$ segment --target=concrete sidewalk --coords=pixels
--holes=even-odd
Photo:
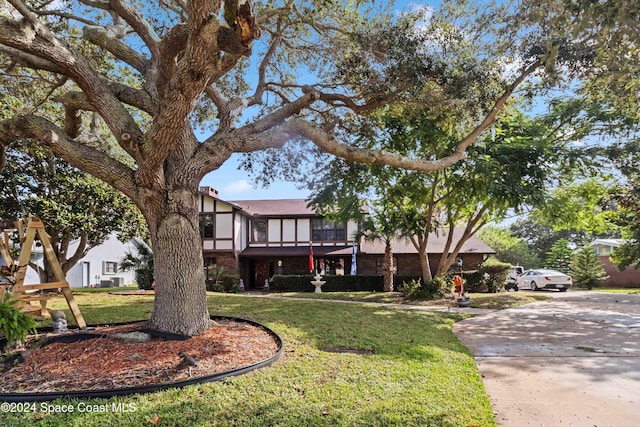
[[[591,292],[570,292],[556,295],[552,299],[464,320],[454,325],[454,333],[473,353],[495,413],[496,422],[502,426],[595,426],[632,427],[640,425],[640,296]]]

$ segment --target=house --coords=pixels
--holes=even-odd
[[[599,257],[609,278],[605,281],[604,286],[609,287],[636,287],[640,282],[640,271],[632,267],[628,267],[623,271],[619,271],[617,267],[610,259],[610,255],[620,246],[624,243],[624,239],[597,239],[592,242],[594,250]]]
[[[122,258],[124,258],[127,252],[135,252],[135,248],[130,241],[124,243],[119,240],[114,232],[101,244],[91,249],[75,266],[71,268],[67,274],[67,280],[71,287],[88,287],[92,286],[109,287],[116,287],[136,284],[134,271],[121,271],[118,267]],[[73,249],[73,242],[70,249]]]
[[[66,273],[67,281],[72,288],[93,287],[115,287],[135,284],[134,271],[123,272],[119,270],[118,265],[127,252],[132,250],[133,246],[130,242],[121,243],[114,232],[101,244],[93,248]],[[31,254],[31,261],[41,265],[44,256],[41,246],[34,245]],[[39,274],[33,269],[28,267],[24,283],[29,284],[40,283]],[[69,253],[74,253],[78,244],[77,240],[69,245]]]
[[[408,239],[394,239],[391,244],[396,268],[396,274],[402,276],[421,276],[421,266],[417,250]],[[458,256],[465,270],[472,270],[478,267],[485,260],[487,256],[496,253],[493,249],[477,237],[473,236],[463,244]],[[383,271],[383,259],[385,244],[381,241],[363,241],[360,246],[361,255],[358,260],[358,266],[371,274],[381,275]],[[436,273],[437,266],[444,252],[447,239],[447,235],[442,232],[430,234],[427,251],[432,274]],[[453,245],[459,241],[464,231],[460,226],[453,230]]]
[[[356,221],[338,222],[329,221],[308,207],[306,201],[297,199],[281,200],[254,200],[224,201],[219,199],[217,191],[209,187],[200,187],[200,224],[205,274],[208,280],[213,280],[223,267],[226,274],[239,274],[247,288],[261,288],[266,280],[276,274],[310,274],[309,258],[312,251],[314,268],[323,274],[350,275],[352,251],[356,252],[358,274],[371,275],[381,274],[384,245],[378,242],[354,242],[354,237],[361,228]],[[401,239],[393,243],[398,275],[421,275],[421,270],[416,248]],[[472,268],[481,263],[486,256],[496,252],[477,238],[473,237],[463,246],[460,256],[464,261],[465,268]],[[436,266],[443,249],[446,235],[432,236],[428,253],[432,266]]]

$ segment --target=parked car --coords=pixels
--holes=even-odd
[[[517,265],[512,267],[510,271],[509,276],[505,285],[505,290],[508,291],[512,289],[518,291],[518,287],[517,280],[520,275],[522,275],[525,270],[522,266]]]
[[[539,270],[528,270],[518,277],[516,286],[520,289],[529,289],[535,291],[539,289],[557,289],[563,292],[572,286],[572,279],[570,276],[555,270],[537,269]]]

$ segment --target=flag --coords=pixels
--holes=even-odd
[[[314,268],[314,262],[313,255],[312,242],[310,242],[309,253],[309,268],[310,272],[313,272]]]
[[[354,241],[352,248],[352,253],[351,270],[350,274],[352,275],[356,275],[357,273],[356,255],[355,250],[355,243]]]

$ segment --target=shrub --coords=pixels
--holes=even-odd
[[[327,282],[322,287],[322,291],[329,292],[366,291],[383,291],[383,280],[382,276],[367,276],[363,275],[347,276],[337,276],[330,275],[324,276],[320,279]],[[285,291],[294,292],[310,292],[316,289],[311,283],[313,279],[313,275],[275,275],[270,289],[283,292]]]
[[[491,256],[481,267],[480,270],[485,278],[488,293],[495,293],[503,290],[511,268],[511,264],[502,262]]]
[[[438,294],[439,291],[446,289],[446,281],[441,278],[435,278],[426,283],[423,283],[421,278],[413,279],[402,284],[402,289],[408,299],[431,299]]]
[[[207,291],[216,292],[238,292],[238,284],[241,277],[237,274],[227,274],[221,273],[216,276],[216,280],[206,280],[206,287]]]
[[[487,286],[484,275],[484,272],[480,270],[472,270],[463,272],[463,277],[465,281],[464,286],[464,291],[473,293],[482,292],[486,290]]]
[[[225,290],[224,285],[220,282],[207,282],[207,291],[218,292],[224,292]]]
[[[145,290],[149,290],[153,289],[153,283],[154,279],[153,274],[153,269],[145,268],[140,268],[135,270],[135,278],[139,289]]]
[[[570,275],[572,276],[574,284],[578,286],[585,287],[590,290],[595,287],[600,285],[610,277],[607,275],[603,265],[592,246],[587,245],[575,252],[570,265]]]
[[[0,330],[6,338],[7,346],[11,346],[18,342],[23,341],[29,333],[35,333],[37,324],[35,320],[20,310],[17,305],[17,301],[6,291],[0,302]]]

